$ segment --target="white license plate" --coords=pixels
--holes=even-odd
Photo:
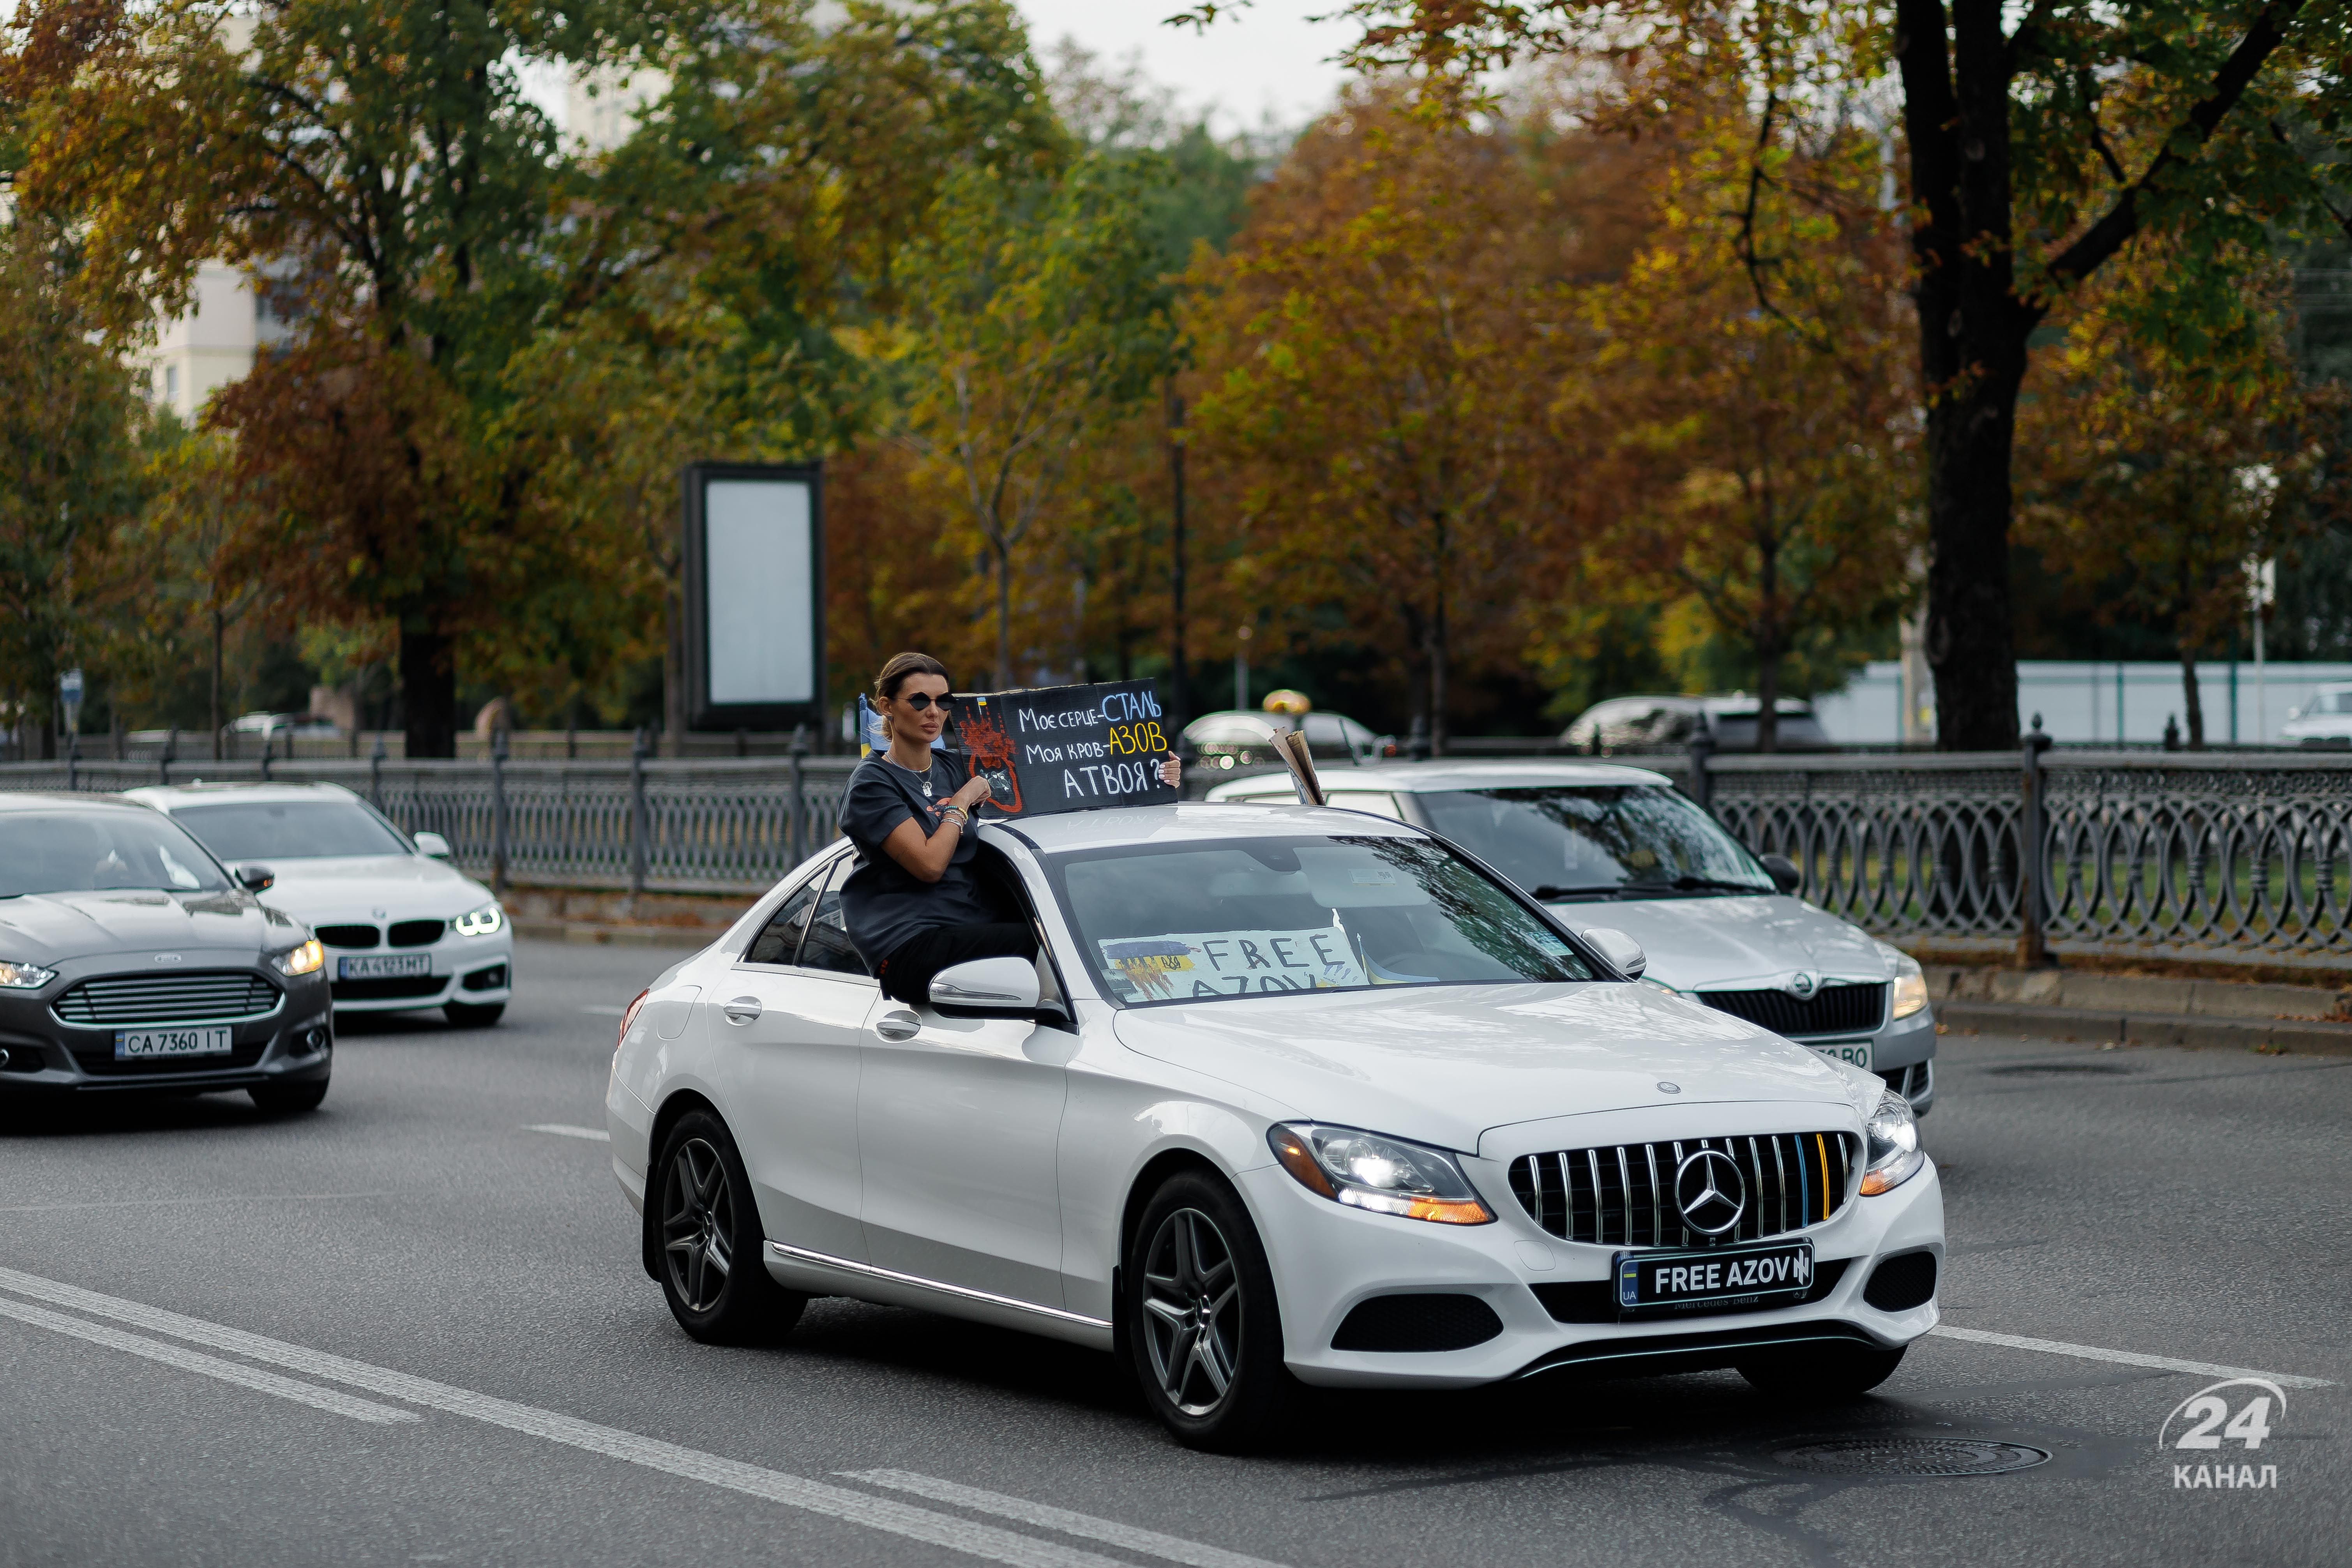
[[[337,978],[348,980],[423,975],[432,973],[430,954],[417,954],[344,956],[338,958]]]
[[[225,1054],[232,1049],[230,1027],[224,1026],[118,1031],[115,1037],[114,1055],[119,1059]]]
[[[1873,1042],[1866,1038],[1853,1040],[1806,1042],[1811,1049],[1828,1058],[1868,1070],[1873,1070]]]

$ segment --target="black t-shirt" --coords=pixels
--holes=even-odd
[[[972,868],[978,848],[977,834],[967,826],[939,881],[926,884],[888,856],[882,844],[904,821],[916,820],[928,838],[939,829],[945,804],[964,782],[952,762],[936,759],[928,774],[917,774],[876,752],[863,761],[850,777],[839,817],[839,827],[859,851],[861,862],[841,889],[841,906],[850,937],[869,965],[877,966],[910,937],[938,927],[992,921],[1003,917],[983,895]]]

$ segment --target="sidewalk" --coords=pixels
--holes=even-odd
[[[2352,1055],[2352,994],[2327,987],[2136,976],[2059,969],[2026,970],[1931,964],[1926,967],[1937,1021],[1949,1029],[2126,1044]]]

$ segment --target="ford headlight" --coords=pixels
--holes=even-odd
[[[1891,945],[1882,942],[1878,946],[1893,967],[1894,974],[1890,1018],[1900,1019],[1917,1014],[1928,1005],[1928,993],[1923,969],[1916,959]]]
[[[1889,1192],[1916,1173],[1926,1161],[1919,1147],[1916,1117],[1906,1099],[1890,1091],[1883,1096],[1866,1125],[1867,1162],[1860,1187],[1861,1195],[1875,1195]]]
[[[485,936],[496,933],[505,923],[501,909],[495,901],[458,917],[452,924],[458,935],[472,937]]]
[[[26,962],[0,960],[0,988],[35,989],[44,985],[56,977],[56,971]]]
[[[1269,1144],[1285,1169],[1309,1190],[1347,1206],[1439,1223],[1468,1225],[1489,1223],[1493,1217],[1450,1152],[1353,1129],[1294,1123],[1275,1125],[1268,1132]]]
[[[316,973],[323,966],[325,956],[322,944],[315,937],[289,951],[272,955],[270,960],[272,966],[281,973],[290,977]]]

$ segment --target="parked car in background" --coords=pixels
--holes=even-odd
[[[2287,721],[2279,731],[2282,741],[2308,747],[2352,747],[2352,683],[2319,686],[2309,706],[2288,710]]]
[[[1921,966],[1906,954],[1792,895],[1798,869],[1778,856],[1760,861],[1660,773],[1620,765],[1563,762],[1389,763],[1327,778],[1328,804],[1424,826],[1473,853],[1578,926],[1622,929],[1649,955],[1644,981],[1751,1021],[1826,1055],[1874,1072],[1924,1115],[1934,1100],[1935,1025]],[[1268,774],[1216,784],[1209,801],[1295,802],[1290,777]]]
[[[1594,755],[1682,749],[1702,730],[1710,735],[1718,752],[1754,752],[1761,702],[1752,695],[1738,692],[1703,697],[1664,695],[1616,697],[1592,706],[1570,723],[1560,738],[1570,749]],[[1806,700],[1784,697],[1778,701],[1778,749],[1787,751],[1829,750],[1834,746]]]
[[[1192,721],[1182,731],[1184,742],[1204,765],[1224,769],[1281,761],[1273,744],[1276,735],[1303,726],[1312,754],[1318,760],[1344,760],[1359,763],[1398,754],[1396,737],[1375,734],[1359,721],[1337,713],[1311,711],[1300,716],[1232,709],[1210,713]]]
[[[331,784],[194,784],[134,789],[130,796],[173,817],[224,862],[266,861],[277,877],[268,901],[310,923],[324,944],[335,1009],[342,1013],[441,1008],[454,1026],[485,1026],[497,1023],[512,991],[512,931],[491,890],[446,864],[447,846],[437,835],[406,836],[354,793]]]
[[[333,1037],[323,949],[299,919],[256,898],[270,883],[268,868],[251,865],[234,874],[171,819],[117,796],[0,794],[0,1100],[47,1091],[244,1090],[265,1111],[315,1109],[329,1089]]]

